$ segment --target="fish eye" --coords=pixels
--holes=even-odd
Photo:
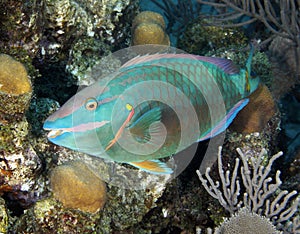
[[[85,108],[90,111],[95,110],[97,108],[98,104],[97,100],[93,98],[88,98],[85,102]]]
[[[257,77],[257,73],[253,71],[250,72],[250,77],[252,78],[256,78]]]

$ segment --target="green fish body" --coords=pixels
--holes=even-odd
[[[49,140],[53,143],[99,157],[122,163],[127,163],[146,171],[157,174],[172,173],[171,169],[158,159],[168,157],[188,147],[193,143],[207,139],[224,131],[233,120],[237,114],[248,102],[247,96],[256,90],[260,79],[249,77],[252,53],[251,51],[247,64],[247,69],[238,70],[231,60],[184,54],[160,54],[140,56],[127,62],[114,74],[98,81],[82,90],[75,95],[45,121],[44,128],[51,131],[48,135]]]

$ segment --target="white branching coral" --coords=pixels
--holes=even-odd
[[[245,154],[238,148],[237,151],[242,161],[242,165],[240,167],[240,159],[236,157],[235,165],[232,172],[223,170],[221,150],[222,152],[222,147],[219,147],[218,158],[218,173],[220,177],[220,181],[214,181],[209,174],[211,169],[207,168],[204,177],[197,169],[197,173],[202,184],[211,196],[219,200],[220,204],[232,215],[237,211],[244,207],[257,214],[268,218],[276,226],[278,230],[284,230],[293,233],[299,233],[300,231],[299,214],[295,215],[300,203],[300,197],[293,198],[297,195],[297,191],[288,192],[287,190],[281,191],[279,188],[282,183],[280,179],[280,171],[278,170],[275,175],[275,180],[272,184],[273,178],[269,176],[273,163],[277,159],[284,153],[280,152],[272,156],[266,166],[262,166],[262,158],[267,153],[265,149],[263,149],[258,157],[250,157],[249,155]],[[243,197],[240,195],[242,185],[244,192]],[[239,170],[242,184],[238,175]]]

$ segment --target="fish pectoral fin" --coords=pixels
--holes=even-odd
[[[161,121],[161,109],[160,107],[156,107],[148,111],[138,118],[134,120],[133,121],[128,127],[128,128],[130,132],[135,138],[138,142],[143,143],[151,143],[155,144],[155,140],[153,143],[153,138],[150,136],[157,135],[155,136],[163,135],[165,132],[163,127],[160,121]]]
[[[148,161],[134,162],[130,162],[129,164],[140,169],[141,170],[154,174],[169,174],[173,173],[173,170],[169,167],[168,167],[166,163],[162,162],[159,160],[146,160]]]

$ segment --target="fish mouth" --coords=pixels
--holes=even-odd
[[[47,135],[48,138],[56,138],[56,137],[61,135],[66,132],[66,131],[58,129],[59,130],[55,130],[45,129],[46,130],[50,130],[50,131]]]
[[[80,124],[81,125],[65,128],[60,128],[55,129],[47,126],[50,126],[48,125],[44,126],[44,130],[46,130],[50,131],[47,135],[48,138],[55,138],[65,133],[69,132],[73,133],[78,132],[83,132],[91,130],[94,130],[103,126],[110,122],[105,120],[104,121],[88,123]]]

